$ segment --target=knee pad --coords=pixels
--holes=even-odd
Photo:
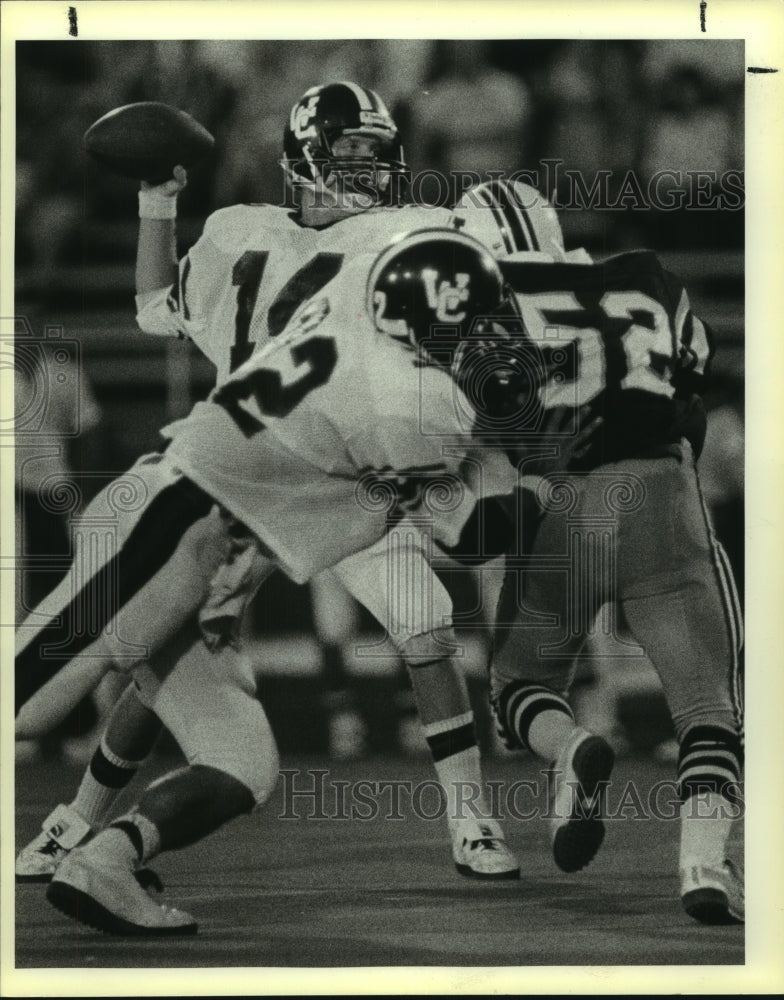
[[[192,646],[163,679],[151,676],[149,671],[138,671],[137,678],[142,684],[142,701],[156,713],[178,743],[189,764],[209,766],[233,776],[250,790],[257,806],[263,804],[272,793],[279,773],[279,758],[275,739],[263,708],[257,697],[251,669],[242,653],[229,647],[211,653],[200,640]]]
[[[228,727],[221,733],[203,733],[194,738],[193,732],[189,730],[188,739],[180,743],[189,764],[208,766],[230,775],[247,787],[251,793],[256,807],[263,805],[270,797],[277,781],[280,763],[276,742],[260,702],[248,696],[243,696],[234,699],[234,710],[231,717],[240,725]]]

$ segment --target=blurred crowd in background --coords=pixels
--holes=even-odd
[[[100,219],[128,217],[127,187],[85,162],[80,136],[99,117],[116,106],[140,100],[162,100],[189,111],[216,136],[216,156],[194,172],[181,211],[204,217],[213,209],[238,202],[281,202],[285,192],[279,163],[283,129],[291,106],[310,84],[342,79],[356,80],[379,91],[400,125],[412,171],[511,171],[534,168],[543,160],[563,160],[563,170],[579,171],[589,186],[598,171],[611,171],[610,194],[616,196],[628,171],[634,171],[643,191],[657,170],[710,171],[717,177],[743,169],[743,41],[486,41],[355,40],[349,41],[19,43],[17,104],[18,252],[22,258],[74,258],[83,215]],[[743,236],[742,211],[641,212],[565,213],[564,230],[608,246],[741,246]]]
[[[398,122],[411,171],[541,171],[540,189],[563,203],[560,216],[567,247],[585,245],[598,257],[641,245],[678,255],[681,276],[719,335],[723,356],[709,399],[711,423],[702,465],[706,494],[741,585],[743,569],[743,220],[742,201],[744,85],[743,41],[690,41],[310,41],[21,42],[17,44],[17,202],[16,229],[17,314],[25,314],[40,340],[45,323],[59,324],[81,344],[79,377],[85,416],[81,435],[63,440],[61,468],[80,479],[83,503],[104,483],[91,469],[122,471],[141,453],[158,447],[157,429],[209,391],[212,374],[183,344],[171,349],[133,331],[133,263],[137,231],[135,182],[110,175],[85,159],[81,136],[95,120],[118,105],[145,100],[163,101],[189,111],[216,136],[215,156],[192,170],[180,201],[181,252],[197,237],[209,212],[237,202],[283,202],[284,176],[279,164],[283,131],[291,106],[309,86],[334,80],[355,80],[380,92]],[[257,610],[259,636],[299,633],[303,641],[278,655],[299,661],[287,683],[304,683],[313,661],[373,626],[350,600],[328,588],[295,586],[281,578]],[[683,191],[686,203],[676,210],[634,205],[634,195],[616,207],[570,208],[568,172],[578,172],[587,191],[604,171],[611,205],[622,192],[630,170],[642,194],[660,171],[671,171],[658,193]],[[67,551],[67,529],[55,504],[42,519],[35,511],[40,482],[18,482],[20,566],[34,554]],[[356,730],[358,715],[333,710],[332,746],[361,747],[361,732],[384,732],[384,719]],[[19,573],[19,591],[29,603],[50,585],[51,574]],[[457,607],[470,620],[476,593],[463,573],[454,581]],[[315,702],[313,719],[300,719],[295,742],[326,730]],[[342,704],[345,677],[326,671],[324,695]],[[721,204],[725,177],[735,174],[735,200]],[[542,161],[560,162],[559,181],[552,187]],[[698,211],[690,171],[703,173]],[[391,695],[406,688],[402,670],[393,674]],[[24,399],[26,375],[17,364],[17,394]],[[400,718],[414,718],[404,693]],[[267,688],[268,707],[275,716],[275,688]],[[372,714],[378,697],[375,687],[364,708]],[[45,521],[52,523],[52,543],[45,541]],[[282,689],[278,707],[285,712],[286,690]],[[434,188],[419,187],[420,200]]]

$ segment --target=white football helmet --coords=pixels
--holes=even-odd
[[[456,223],[461,230],[477,238],[498,258],[522,252],[546,254],[550,259],[562,262],[565,258],[563,234],[555,211],[546,198],[535,188],[519,180],[495,179],[477,185],[465,192],[453,210]]]

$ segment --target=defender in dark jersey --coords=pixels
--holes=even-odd
[[[566,698],[580,652],[601,611],[604,630],[613,633],[622,620],[637,645],[627,647],[629,657],[647,655],[660,675],[680,746],[678,778],[681,807],[681,898],[687,913],[705,924],[743,921],[742,882],[725,854],[732,816],[737,816],[737,797],[743,758],[739,658],[743,632],[728,560],[714,535],[695,466],[705,436],[706,417],[699,393],[713,350],[710,332],[692,312],[686,292],[651,251],[618,255],[602,264],[532,263],[523,258],[500,263],[519,305],[525,333],[536,343],[544,360],[538,399],[542,410],[584,407],[604,419],[593,446],[566,473],[548,476],[538,489],[538,524],[534,534],[528,525],[507,557],[507,572],[499,603],[491,667],[492,701],[503,737],[510,747],[525,748],[555,765],[552,837],[555,862],[565,871],[579,870],[593,858],[605,835],[597,801],[613,766],[610,744],[578,727]],[[541,411],[512,440],[511,454],[536,427]],[[525,477],[525,452],[520,449],[519,469]]]

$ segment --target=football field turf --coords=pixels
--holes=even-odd
[[[462,878],[452,866],[444,819],[430,820],[414,815],[409,787],[432,780],[433,770],[425,758],[348,761],[283,760],[282,767],[297,772],[279,783],[275,796],[259,813],[233,822],[200,844],[155,859],[153,866],[166,884],[165,901],[193,913],[200,925],[196,937],[142,940],[113,938],[74,924],[45,901],[43,885],[16,886],[16,964],[19,969],[84,968],[265,968],[420,966],[743,965],[744,927],[701,927],[683,912],[677,895],[678,823],[639,815],[655,783],[671,778],[674,766],[634,758],[619,760],[607,801],[612,812],[626,794],[626,819],[608,820],[604,847],[587,870],[570,876],[559,871],[551,859],[546,821],[503,819],[507,838],[522,860],[520,881],[490,883]],[[17,766],[17,849],[32,837],[49,810],[77,785],[80,769],[51,762]],[[486,762],[486,779],[499,780],[499,802],[515,780],[542,778],[532,765],[506,759]],[[315,810],[313,797],[291,798],[290,790],[314,787],[307,768],[324,770],[323,818],[307,818]],[[418,803],[427,814],[438,808],[431,788],[423,790]],[[512,806],[524,813],[535,803],[526,789],[521,789]],[[174,761],[158,759],[143,769],[146,780]],[[343,818],[353,811],[370,819]],[[399,810],[392,801],[392,790],[397,789]]]

